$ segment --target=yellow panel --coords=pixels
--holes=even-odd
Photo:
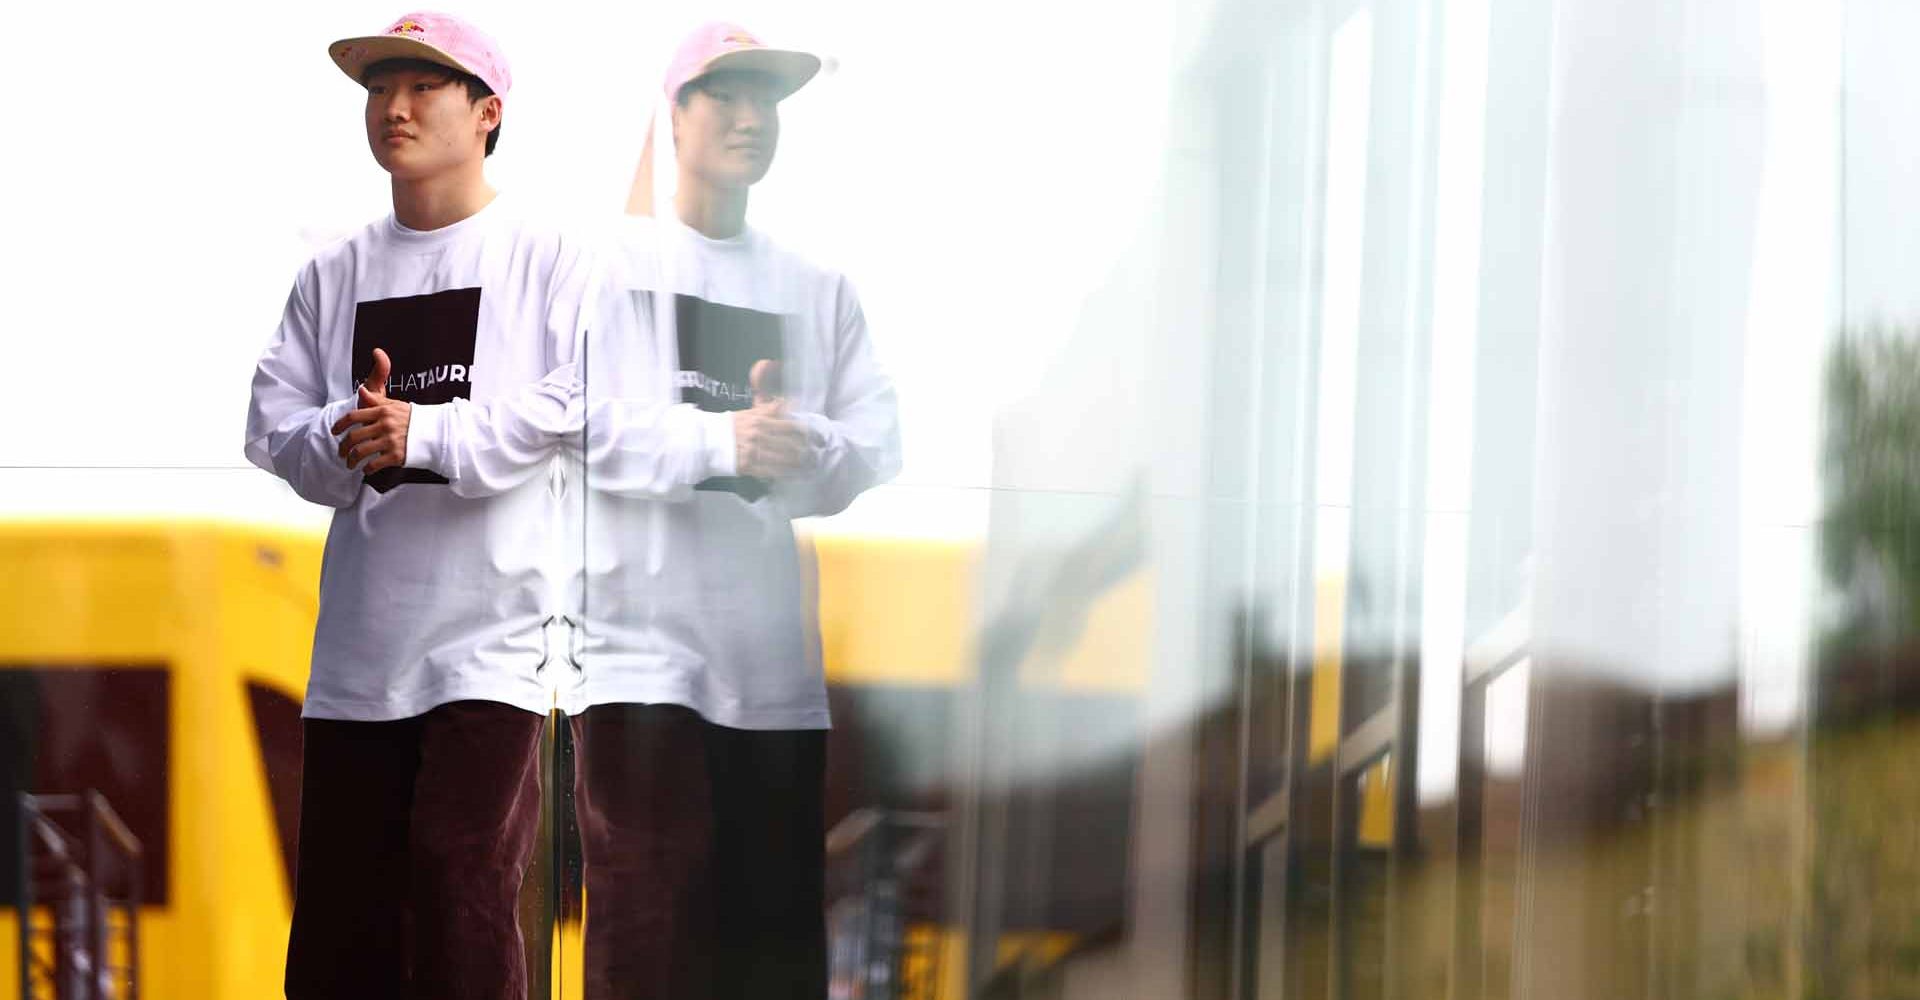
[[[1057,931],[1020,931],[1001,934],[996,952],[996,968],[1003,968],[1018,961],[1027,960],[1036,968],[1047,968],[1058,962],[1079,940],[1073,933]]]
[[[1340,732],[1341,690],[1346,592],[1345,577],[1324,577],[1316,584],[1314,610],[1313,659],[1310,699],[1309,760],[1316,763],[1330,756],[1337,748]]]
[[[206,899],[215,929],[210,958],[226,997],[276,995],[283,976],[286,934],[291,918],[291,894],[285,878],[267,778],[246,692],[246,681],[262,682],[299,701],[305,689],[317,603],[321,539],[316,536],[224,532],[219,542],[218,667],[192,693],[206,699],[200,712],[190,708],[182,721],[199,718],[212,733],[198,742],[203,749],[224,758],[223,763],[208,762],[219,788],[201,786],[189,794],[212,796],[198,807],[210,816],[214,832],[205,845],[204,865],[219,867],[223,877],[205,879],[219,890]]]
[[[196,625],[196,607],[179,599],[191,586],[191,568],[175,557],[184,541],[180,532],[129,525],[13,525],[0,527],[0,594],[0,657],[15,662],[30,661],[46,665],[166,661],[176,654]]]
[[[813,549],[818,568],[819,622],[827,681],[832,684],[887,684],[945,686],[958,684],[971,675],[970,658],[977,545],[939,541],[864,539],[822,536],[814,540]]]
[[[16,908],[0,909],[0,976],[4,976],[4,981],[0,981],[0,997],[9,1000],[18,1000],[19,958],[17,944],[18,925]]]
[[[1359,779],[1359,815],[1357,841],[1360,846],[1383,849],[1391,846],[1394,831],[1393,790],[1394,772],[1391,754],[1382,757],[1363,771]]]
[[[915,924],[906,929],[906,938],[910,953],[902,971],[903,982],[909,984],[927,984],[927,990],[906,993],[902,1000],[963,1000],[965,993],[968,936],[965,932],[934,924]]]

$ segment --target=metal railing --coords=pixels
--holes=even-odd
[[[144,880],[142,845],[101,794],[91,790],[81,795],[18,795],[17,905],[20,998],[28,1000],[138,1000],[138,919]]]

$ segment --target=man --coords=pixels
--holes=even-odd
[[[823,808],[827,703],[808,580],[790,523],[794,517],[835,513],[898,470],[899,442],[894,391],[875,360],[858,299],[843,276],[785,251],[746,223],[750,188],[768,174],[779,139],[779,105],[820,69],[813,55],[768,48],[738,26],[711,23],[684,40],[666,77],[679,182],[669,217],[638,222],[608,259],[607,299],[592,333],[587,367],[588,601],[579,683],[561,698],[574,720],[577,795],[587,891],[585,996],[590,1000],[630,997],[820,1000],[826,996]]]
[[[327,541],[305,716],[301,822],[286,987],[290,1000],[387,997],[522,1000],[527,980],[515,906],[540,814],[536,748],[553,695],[541,672],[559,581],[546,560],[560,497],[545,475],[556,439],[580,417],[573,364],[587,265],[556,233],[525,221],[488,186],[482,165],[497,143],[511,73],[497,44],[474,27],[448,15],[417,13],[399,18],[382,34],[334,42],[328,54],[366,90],[365,128],[374,159],[390,175],[393,213],[319,253],[300,273],[254,378],[246,441],[248,459],[288,481],[301,497],[336,508]]]

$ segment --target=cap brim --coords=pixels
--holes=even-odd
[[[704,65],[701,76],[721,71],[738,72],[754,72],[767,75],[779,84],[778,98],[783,99],[800,89],[817,75],[822,65],[820,57],[804,52],[764,48],[754,48],[727,52],[713,58]]]
[[[446,66],[475,77],[479,75],[443,50],[422,41],[402,35],[379,35],[342,39],[328,46],[328,53],[337,66],[357,83],[364,84],[363,76],[367,67],[388,59],[416,59]]]

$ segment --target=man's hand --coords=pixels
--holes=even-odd
[[[387,399],[386,389],[391,373],[391,363],[384,350],[375,348],[372,371],[357,389],[359,408],[348,413],[332,427],[331,433],[342,436],[338,452],[349,468],[359,467],[363,474],[370,474],[386,468],[402,466],[406,456],[406,446],[411,404]]]
[[[771,480],[792,477],[808,471],[813,463],[812,449],[801,426],[789,417],[785,399],[779,395],[779,363],[762,359],[751,367],[750,380],[755,399],[752,409],[733,412],[736,449],[736,468],[739,475]]]

